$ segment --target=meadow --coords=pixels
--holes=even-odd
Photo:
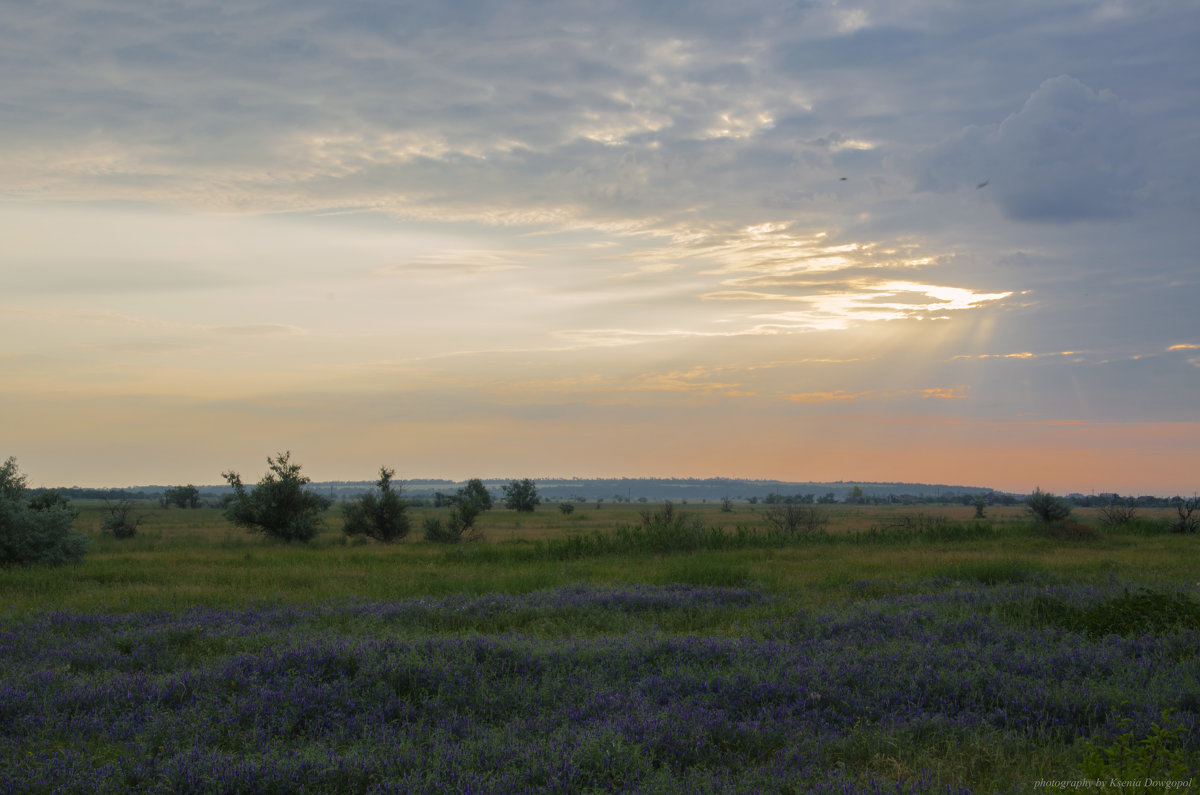
[[[411,538],[391,545],[346,540],[336,507],[313,543],[287,545],[230,526],[216,508],[162,510],[148,505],[137,537],[117,540],[98,532],[104,506],[82,504],[76,526],[93,538],[85,562],[67,567],[0,570],[0,792],[584,792],[997,793],[1047,791],[1167,792],[1191,786],[1200,766],[1200,604],[1196,536],[1163,533],[1152,510],[1128,528],[1108,528],[1083,508],[1059,527],[1034,526],[1023,508],[990,508],[982,521],[964,506],[821,506],[828,524],[794,533],[772,532],[763,505],[681,504],[682,520],[642,522],[654,505],[586,503],[567,515],[545,504],[532,514],[495,509],[480,516],[483,541],[447,546]]]

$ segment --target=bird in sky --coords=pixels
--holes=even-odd
[[[988,179],[976,185],[977,190],[981,189],[985,187],[990,183],[990,179]]]

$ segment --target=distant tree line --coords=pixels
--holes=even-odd
[[[38,487],[27,489],[31,497],[45,493],[52,492],[71,500],[118,500],[122,499],[137,500],[152,500],[156,498],[157,492],[142,490],[133,490],[126,488],[106,488],[59,487],[51,488]]]

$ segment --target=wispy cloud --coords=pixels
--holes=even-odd
[[[265,323],[224,326],[215,326],[210,329],[213,333],[234,336],[272,336],[276,335],[293,336],[304,335],[308,333],[305,329],[287,324]]]
[[[968,400],[967,390],[963,387],[930,387],[928,388],[901,390],[867,390],[855,392],[839,390],[820,392],[790,393],[783,396],[787,400],[792,402],[817,404],[824,403],[844,403],[873,401],[907,397],[916,397],[924,399],[955,400]]]

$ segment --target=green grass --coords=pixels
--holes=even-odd
[[[83,504],[76,527],[92,539],[85,562],[61,568],[16,568],[0,572],[0,611],[15,614],[48,610],[118,610],[175,609],[193,605],[237,605],[255,602],[312,602],[350,598],[380,600],[443,594],[519,593],[574,583],[682,583],[702,585],[752,585],[813,605],[961,584],[1108,582],[1113,579],[1140,585],[1195,586],[1195,538],[1170,534],[1146,535],[1144,527],[1108,529],[1091,519],[1097,534],[1086,540],[1056,537],[1038,530],[1019,509],[990,509],[988,519],[975,522],[972,509],[958,506],[917,510],[907,506],[831,506],[829,527],[820,533],[771,538],[761,506],[740,505],[726,514],[716,504],[682,505],[683,520],[667,527],[642,527],[640,511],[662,506],[587,503],[568,516],[548,505],[531,514],[495,509],[479,518],[485,541],[448,547],[423,542],[417,532],[396,545],[347,540],[340,529],[341,515],[336,506],[325,515],[323,531],[309,544],[284,544],[231,526],[216,508],[162,510],[147,505],[137,537],[120,541],[98,532],[104,506]],[[414,527],[434,509],[413,510]]]

